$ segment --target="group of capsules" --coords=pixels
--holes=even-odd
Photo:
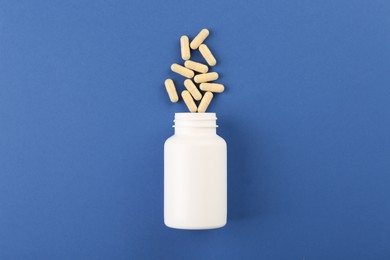
[[[171,65],[171,70],[176,73],[188,78],[184,82],[185,90],[181,92],[181,95],[190,112],[205,112],[207,109],[213,97],[213,93],[222,93],[224,90],[224,85],[217,83],[209,83],[216,80],[217,80],[219,76],[217,72],[208,72],[209,70],[208,66],[204,64],[190,60],[191,54],[190,48],[193,50],[199,49],[201,54],[209,66],[216,66],[216,60],[207,45],[203,43],[209,34],[209,30],[203,28],[198,35],[190,43],[188,36],[185,35],[180,37],[181,52],[181,56],[184,61],[184,66],[175,63]],[[165,82],[165,86],[171,102],[175,103],[179,101],[179,99],[173,79],[167,79]],[[200,90],[205,91],[203,97],[196,84],[198,82]],[[196,105],[195,101],[200,101],[199,106]],[[200,73],[196,75],[195,73]]]

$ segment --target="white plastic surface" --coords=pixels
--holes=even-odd
[[[164,222],[168,227],[180,229],[211,229],[223,227],[226,223],[227,217],[227,149],[226,142],[216,134],[216,118],[215,113],[176,113],[175,118],[175,134],[166,141],[164,147]]]

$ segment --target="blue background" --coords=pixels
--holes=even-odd
[[[76,1],[0,1],[0,259],[326,259],[390,259],[390,1],[190,1]],[[214,70],[221,74],[220,82],[226,85],[226,92],[216,97],[210,109],[218,113],[219,133],[228,142],[229,162],[229,224],[223,229],[207,231],[183,231],[166,228],[163,223],[163,142],[174,132],[171,128],[174,112],[186,111],[184,104],[170,104],[162,82],[171,76],[182,90],[181,76],[173,75],[169,68],[173,62],[180,62],[179,38],[183,33],[193,37],[205,26],[212,32],[207,42],[219,61]]]

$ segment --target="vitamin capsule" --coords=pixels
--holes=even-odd
[[[188,60],[184,62],[185,67],[186,67],[194,71],[201,73],[207,73],[208,71],[208,66],[198,62],[190,61],[192,60]]]
[[[194,99],[198,101],[201,100],[202,96],[202,95],[196,86],[193,82],[192,80],[188,79],[187,78],[184,82],[184,84],[186,88],[190,93],[193,97]]]
[[[190,59],[190,53],[189,40],[188,36],[184,35],[185,36],[181,36],[180,40],[181,50],[181,56],[183,60],[187,60]]]
[[[208,65],[213,66],[217,63],[215,58],[211,52],[207,45],[203,44],[202,43],[199,47],[199,50],[202,55],[208,64]]]
[[[200,103],[198,108],[198,112],[205,112],[207,109],[213,97],[213,93],[211,92],[206,92],[203,97]]]
[[[199,74],[194,77],[194,81],[197,83],[202,83],[217,80],[219,76],[217,72],[209,72],[211,73]]]
[[[222,93],[224,90],[224,86],[223,84],[215,83],[201,83],[200,85],[200,89],[203,91],[208,91],[218,93]]]
[[[168,79],[166,80],[165,81],[165,86],[171,102],[175,103],[179,100],[175,85],[174,86],[174,81],[173,83],[172,79]]]
[[[195,112],[197,111],[197,107],[190,93],[186,90],[185,90],[183,91],[182,91],[181,95],[190,112]]]
[[[190,44],[191,49],[195,50],[196,49],[202,44],[207,37],[208,37],[209,33],[208,29],[202,29],[199,33],[192,41]]]
[[[193,78],[195,73],[193,71],[178,64],[173,64],[172,63],[171,68],[172,71],[181,75],[188,78]]]

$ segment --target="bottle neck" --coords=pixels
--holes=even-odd
[[[204,128],[186,127],[175,127],[174,133],[176,134],[174,135],[216,135],[216,128]]]
[[[216,123],[217,118],[215,113],[176,113],[174,123],[176,124],[173,126],[175,129],[175,135],[216,135],[216,130],[217,126]]]

